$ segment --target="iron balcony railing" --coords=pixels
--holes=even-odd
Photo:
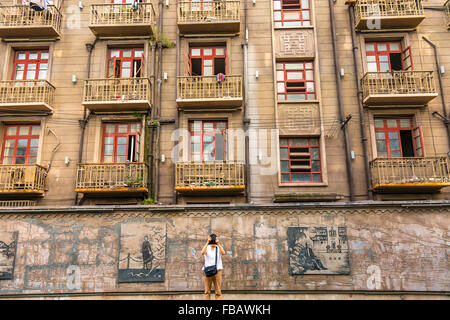
[[[400,94],[404,95],[427,94],[433,94],[437,93],[433,71],[391,71],[389,72],[369,72],[365,74],[361,81],[363,92],[363,98],[373,95]]]
[[[52,27],[59,33],[61,26],[62,16],[59,10],[54,6],[50,5],[46,10],[40,11],[36,11],[29,6],[25,5],[16,5],[12,6],[0,6],[0,28],[7,27],[32,27],[43,26]]]
[[[356,25],[358,25],[361,20],[368,19],[380,17],[394,17],[420,16],[424,15],[424,11],[423,6],[421,0],[357,0],[355,4],[355,15]]]
[[[245,184],[245,167],[244,163],[236,162],[189,162],[185,163],[176,163],[176,188],[181,189],[188,189],[203,188],[207,189],[222,188],[244,188]]]
[[[5,81],[0,81],[0,105],[11,104],[38,104],[43,103],[49,106],[53,106],[55,95],[55,87],[46,80],[7,80]]]
[[[141,190],[143,191],[147,190],[148,184],[148,166],[146,163],[134,162],[128,163],[87,163],[78,165],[77,175],[76,190],[78,192],[91,192],[114,191]]]
[[[130,4],[96,4],[91,6],[90,22],[90,26],[117,25],[144,24],[149,25],[154,25],[156,21],[155,18],[155,12],[152,3],[138,3],[138,10],[134,11]]]
[[[27,193],[34,192],[43,193],[44,191],[47,174],[47,169],[35,164],[28,165],[0,165],[0,193],[9,193],[20,192]]]
[[[230,0],[216,0],[214,1],[205,1],[201,2],[187,1],[178,1],[178,23],[198,23],[221,22],[240,21],[240,1]]]
[[[223,99],[229,98],[233,99],[242,98],[243,94],[242,83],[243,85],[242,76],[238,75],[227,75],[224,81],[221,82],[217,81],[216,76],[190,76],[178,77],[177,84],[178,88],[177,93],[177,100],[200,100]]]
[[[84,102],[116,102],[139,101],[151,101],[151,83],[149,78],[111,78],[109,79],[93,79],[85,80],[84,93]]]
[[[392,184],[415,185],[434,185],[439,186],[446,185],[450,185],[450,166],[449,157],[425,157],[423,158],[380,158],[373,160],[370,164],[372,179],[372,185],[388,185]]]

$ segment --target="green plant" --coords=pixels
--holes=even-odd
[[[133,177],[127,175],[126,178],[126,183],[125,181],[126,186],[131,187],[135,187],[141,185],[142,185],[143,180],[142,177],[137,177],[133,178]]]
[[[143,205],[154,205],[155,203],[153,198],[148,198],[144,199],[141,203]]]
[[[133,115],[135,117],[139,119],[142,119],[143,114],[138,112],[134,112]]]
[[[176,47],[176,44],[172,41],[163,33],[161,33],[155,28],[152,38],[149,40],[152,42],[161,43],[162,47],[165,48],[172,48]]]
[[[157,120],[149,120],[149,126],[152,127],[158,127],[159,125],[159,121]]]

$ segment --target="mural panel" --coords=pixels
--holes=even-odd
[[[349,255],[346,227],[323,226],[317,227],[288,227],[287,231],[289,255],[289,273],[292,275],[315,274],[350,274]]]
[[[165,278],[166,244],[166,232],[165,223],[148,223],[140,222],[138,223],[125,223],[121,225],[119,275],[119,282],[163,282]]]
[[[13,279],[14,270],[16,253],[17,248],[18,232],[8,232],[0,231],[0,280],[6,280]]]

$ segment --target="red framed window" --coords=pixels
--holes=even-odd
[[[135,78],[143,76],[143,64],[144,48],[125,48],[121,49],[115,48],[109,50],[108,61],[108,77],[119,78]]]
[[[421,157],[424,155],[421,128],[414,125],[412,117],[406,117],[402,118],[374,118],[377,152],[378,157],[392,158],[409,157]]]
[[[103,126],[102,162],[109,163],[123,163],[128,161],[133,162],[139,161],[140,131],[140,123],[105,123]]]
[[[310,5],[309,0],[274,0],[274,23],[275,27],[279,27],[290,26],[294,27],[307,26],[311,26],[311,18]]]
[[[226,139],[227,121],[206,121],[197,120],[189,122],[190,138],[190,143],[191,147],[190,152],[190,160],[195,161],[222,161],[226,159]]]
[[[5,132],[2,151],[2,164],[35,164],[37,160],[40,131],[40,125],[7,125],[5,128]]]
[[[14,64],[14,68],[12,78],[14,80],[39,80],[48,78],[47,77],[48,70],[49,50],[19,50],[15,52]]]
[[[316,100],[316,92],[314,78],[313,62],[280,62],[276,64],[277,72],[277,96],[279,101],[288,100]]]
[[[191,47],[189,50],[187,70],[187,75],[198,76],[211,76],[216,75],[220,73],[226,74],[226,50],[225,46],[221,46],[217,47]]]
[[[191,0],[191,10],[194,11],[212,11],[213,9],[213,0]],[[219,4],[220,6],[220,1],[214,1],[215,7],[217,8]]]
[[[410,46],[403,51],[401,41],[390,41],[388,42],[366,42],[366,52],[367,68],[368,72],[381,72],[413,69],[413,66]]]
[[[280,150],[281,172],[281,179],[282,183],[318,183],[322,182],[320,151],[320,145],[319,138],[280,138]]]
[[[111,0],[112,3],[117,4],[131,4],[136,1],[143,4],[144,0]]]

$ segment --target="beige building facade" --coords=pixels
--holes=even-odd
[[[195,298],[202,288],[200,247],[212,231],[222,236],[226,252],[223,288],[234,299],[257,292],[271,298],[346,297],[348,293],[372,294],[378,297],[446,297],[449,291],[448,241],[450,178],[449,80],[446,71],[450,69],[450,3],[439,0],[355,0],[234,0],[204,1],[52,0],[44,9],[24,1],[0,1],[0,140],[1,146],[0,185],[0,253],[6,253],[0,262],[0,297],[40,297],[52,294],[73,297],[109,294],[113,297],[163,297],[166,293]],[[144,238],[148,238],[154,269],[139,265]],[[305,243],[311,244],[317,258],[308,261],[303,255]],[[149,274],[140,282],[129,274],[140,271]]]

